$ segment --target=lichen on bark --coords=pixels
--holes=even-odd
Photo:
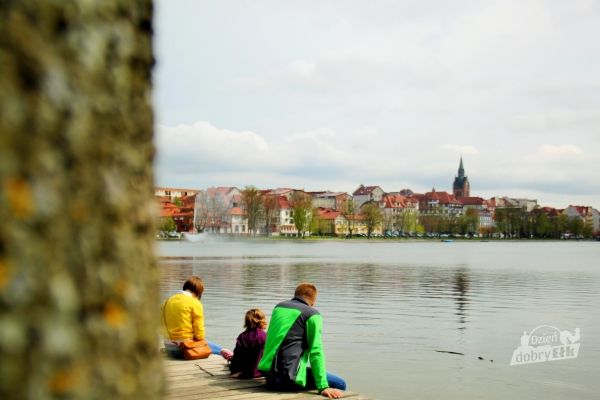
[[[152,36],[152,0],[18,0],[0,1],[0,398],[5,399],[151,399],[161,397],[163,383],[156,336],[158,289],[158,273],[153,250],[153,118],[151,102]]]

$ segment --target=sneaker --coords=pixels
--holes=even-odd
[[[231,361],[233,357],[233,353],[231,350],[223,348],[220,352],[220,354],[223,358],[229,362],[231,362]]]

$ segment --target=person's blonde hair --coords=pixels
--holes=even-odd
[[[266,317],[263,311],[259,309],[251,309],[246,312],[245,316],[244,327],[248,329],[255,329],[257,328],[262,329],[266,328],[267,324],[266,321]]]

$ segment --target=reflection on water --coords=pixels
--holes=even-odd
[[[598,398],[595,381],[600,371],[600,341],[597,334],[600,323],[600,273],[596,265],[600,248],[596,243],[566,245],[537,243],[527,244],[466,243],[450,246],[433,243],[353,243],[335,242],[322,244],[219,242],[201,244],[171,243],[161,245],[162,263],[161,293],[164,298],[179,289],[187,276],[194,274],[204,278],[206,288],[203,298],[208,338],[230,348],[241,329],[245,310],[259,306],[269,315],[274,304],[292,296],[295,286],[302,281],[313,281],[320,290],[317,306],[324,318],[324,343],[329,369],[345,377],[352,389],[380,399],[412,398],[427,399],[498,398]],[[509,362],[523,332],[544,323],[573,331],[576,326],[581,329],[581,350],[579,359],[510,367]],[[435,350],[458,352],[465,355],[442,353]]]
[[[454,286],[456,307],[457,311],[456,313],[459,317],[459,324],[458,329],[463,329],[467,326],[464,325],[466,321],[466,311],[468,300],[467,292],[469,287],[469,283],[467,271],[465,268],[460,268],[455,272],[454,281]]]

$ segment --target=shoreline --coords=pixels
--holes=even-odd
[[[358,237],[348,238],[328,236],[307,236],[303,238],[282,236],[244,236],[224,234],[209,234],[208,238],[216,238],[229,241],[281,242],[285,241],[292,242],[359,242],[386,243],[408,243],[431,242],[444,242],[448,243],[457,242],[469,242],[473,243],[480,242],[484,243],[487,242],[596,242],[600,240],[592,238],[576,239],[544,238],[472,238],[450,237],[446,238],[430,237],[389,238],[375,237],[370,238],[364,237]],[[189,242],[182,237],[180,238],[154,238],[158,242]]]

